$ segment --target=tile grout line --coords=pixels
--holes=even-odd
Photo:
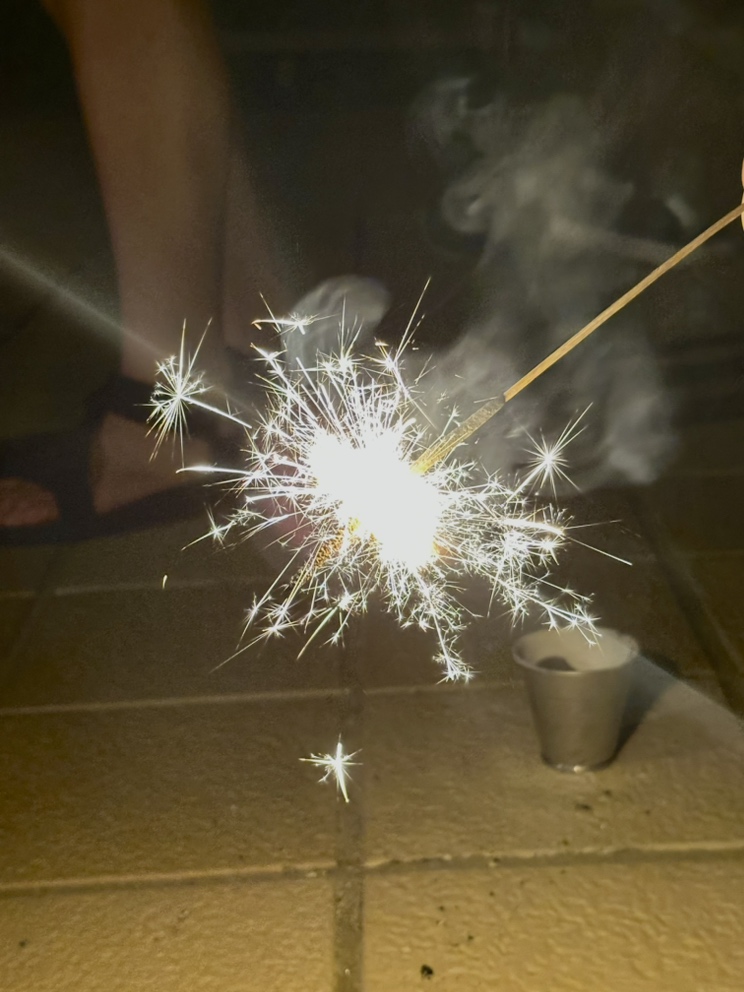
[[[22,719],[26,717],[68,715],[90,713],[112,713],[146,709],[150,710],[210,706],[225,706],[272,702],[278,703],[319,699],[344,699],[354,695],[354,687],[325,686],[289,689],[249,690],[218,694],[140,697],[131,699],[96,700],[61,703],[0,705],[0,718]],[[392,696],[449,695],[478,694],[488,692],[494,693],[521,687],[520,680],[506,676],[499,679],[481,679],[467,684],[445,683],[430,683],[377,686],[360,690],[366,699]],[[686,672],[683,676],[674,676],[677,680],[693,687],[706,680],[718,682],[715,670],[698,668]],[[660,667],[650,658],[650,663]]]
[[[365,865],[364,874],[370,876],[402,874],[406,872],[457,871],[480,869],[501,869],[524,868],[577,867],[610,864],[674,863],[687,861],[736,860],[744,859],[744,838],[728,841],[661,843],[644,847],[584,848],[571,851],[564,848],[532,851],[528,850],[492,855],[467,855],[460,857],[440,856],[407,860],[395,859]]]
[[[532,869],[559,867],[577,867],[610,864],[624,865],[654,863],[672,864],[682,862],[735,861],[744,860],[744,839],[727,841],[661,843],[642,847],[586,848],[568,851],[563,848],[487,855],[468,855],[460,857],[438,856],[409,859],[394,859],[358,865],[358,873],[361,878],[404,874],[408,872]],[[240,882],[261,884],[284,880],[345,879],[347,867],[343,865],[317,864],[306,866],[236,866],[220,869],[200,869],[170,872],[152,872],[102,876],[61,878],[0,882],[0,898],[51,892],[71,893],[164,886]],[[359,992],[361,985],[356,985],[353,992]]]
[[[270,582],[270,576],[259,575],[243,577],[208,578],[210,577],[187,579],[169,576],[167,583],[163,586],[162,578],[158,580],[133,580],[128,582],[76,584],[59,585],[54,588],[53,595],[58,598],[70,596],[89,596],[133,592],[169,592],[181,589],[185,590],[214,589],[223,586],[254,588],[256,584]]]
[[[355,689],[341,686],[316,687],[281,690],[246,691],[230,693],[189,696],[159,697],[146,697],[135,699],[79,701],[79,702],[0,706],[0,717],[22,718],[27,716],[56,715],[91,712],[117,712],[140,709],[172,708],[205,705],[237,705],[254,702],[277,702],[321,698],[343,698],[354,694]],[[509,689],[520,684],[515,680],[506,677],[502,679],[482,680],[464,685],[433,683],[402,685],[379,686],[362,690],[365,697],[430,694],[447,695]]]
[[[128,700],[97,701],[73,703],[45,704],[22,706],[0,706],[0,718],[19,718],[31,716],[118,712],[147,709],[167,709],[196,706],[216,706],[268,702],[284,702],[319,699],[341,698],[349,694],[349,690],[339,687],[325,687],[290,690],[269,690],[257,692],[240,692],[199,696],[157,697]]]
[[[336,867],[333,880],[334,959],[334,992],[363,992],[364,884],[364,844],[365,810],[364,769],[362,764],[354,768],[349,803],[339,802],[337,807],[336,836]],[[340,697],[339,723],[347,751],[355,751],[363,738],[364,726],[364,692],[358,678],[355,654],[365,655],[361,632],[356,632],[350,639],[340,658],[340,676],[347,695]]]
[[[84,877],[53,878],[24,881],[0,882],[0,898],[43,893],[91,893],[103,891],[150,888],[164,886],[178,886],[240,882],[260,884],[278,881],[306,880],[331,876],[335,870],[334,865],[295,866],[291,869],[280,865],[254,866],[247,867],[238,865],[225,868],[184,870],[168,872],[160,871],[139,872]]]

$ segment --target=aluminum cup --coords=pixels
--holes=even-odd
[[[513,644],[513,656],[524,672],[531,707],[544,761],[557,770],[574,773],[598,768],[609,763],[617,751],[621,726],[631,684],[633,664],[638,655],[638,644],[631,638],[609,629],[600,628],[591,644],[581,631],[574,629],[544,630],[525,635]]]

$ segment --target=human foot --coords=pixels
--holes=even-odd
[[[0,527],[8,528],[12,527],[35,526],[56,521],[59,517],[59,510],[54,496],[38,484],[19,478],[0,479]]]
[[[176,450],[164,444],[156,458],[152,460],[153,440],[144,425],[109,412],[104,418],[90,446],[89,463],[89,480],[95,514],[102,516],[153,494],[194,481],[187,473],[177,473],[182,464],[180,445]],[[60,507],[53,493],[38,483],[21,477],[0,478],[0,529],[41,526],[54,523],[60,519]],[[203,463],[211,458],[210,444],[204,440],[192,438],[184,441],[185,464]]]

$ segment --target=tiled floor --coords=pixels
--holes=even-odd
[[[732,709],[744,713],[744,526],[744,420],[690,427],[675,463],[661,482],[645,491],[606,491],[570,501],[581,535],[632,566],[576,548],[564,567],[577,587],[594,592],[603,621],[637,637],[644,655],[635,698],[640,721],[614,764],[601,772],[565,777],[541,764],[523,686],[511,658],[510,624],[498,616],[472,625],[465,646],[480,674],[469,686],[438,686],[428,638],[373,615],[354,627],[344,649],[314,649],[298,660],[294,642],[244,654],[218,668],[237,645],[244,609],[269,570],[255,548],[216,552],[204,543],[182,550],[200,530],[194,523],[78,546],[0,552],[0,992],[219,992],[402,992],[428,987],[459,992],[739,992],[744,964],[744,732]],[[111,274],[79,130],[39,120],[14,134],[13,155],[3,157],[0,183],[10,187],[26,174],[25,197],[3,216],[3,239],[44,264],[56,282],[0,284],[2,327],[25,327],[10,354],[18,369],[46,354],[34,388],[20,375],[0,402],[0,423],[21,432],[73,422],[84,390],[99,382],[111,357],[110,341],[84,332],[88,347],[67,348],[86,319],[65,289],[82,291],[106,312]],[[336,172],[309,160],[302,165],[326,191],[338,190],[338,209],[328,214],[322,196],[301,206],[318,239],[317,277],[350,265],[416,292],[426,275],[452,276],[452,260],[410,252],[416,220],[404,213],[416,184],[396,180],[396,156],[386,153],[370,166],[359,148],[363,130],[376,141],[393,126],[383,110],[368,116],[304,121],[301,127],[338,152]],[[332,748],[341,732],[348,750],[361,749],[348,806],[299,757]],[[40,219],[29,206],[41,186],[24,165],[55,140],[65,152],[55,212]],[[49,386],[60,361],[83,367],[72,394]],[[374,195],[361,212],[359,192],[379,166]],[[71,326],[55,345],[62,312]]]
[[[33,989],[37,992],[110,989],[119,992],[148,989],[169,992],[251,989],[332,989],[333,933],[331,912],[332,888],[327,879],[272,879],[269,883],[218,878],[154,885],[127,882],[105,888],[95,886],[78,891],[59,889],[40,897],[34,893],[15,896],[3,905],[3,989]]]
[[[0,859],[0,987],[9,992],[116,989],[360,990],[416,989],[429,980],[445,990],[577,989],[735,992],[742,959],[744,832],[744,732],[725,705],[707,644],[690,624],[666,568],[627,507],[638,553],[633,568],[578,553],[572,567],[595,589],[599,608],[685,681],[646,661],[640,675],[650,705],[615,764],[601,773],[563,777],[539,761],[524,690],[509,657],[509,625],[495,619],[475,626],[469,644],[482,675],[466,688],[437,686],[426,640],[372,617],[352,633],[346,649],[295,660],[292,646],[243,656],[213,672],[235,644],[244,605],[267,567],[246,549],[215,553],[205,545],[179,552],[194,530],[188,524],[75,548],[3,552],[0,632],[4,644],[0,728],[0,778],[3,783]],[[740,552],[706,554],[678,555],[709,593],[706,606],[735,640],[738,619],[732,581],[744,560]],[[297,758],[331,747],[341,731],[349,748],[362,748],[348,807]],[[626,495],[603,493],[575,508],[587,522],[616,514]]]

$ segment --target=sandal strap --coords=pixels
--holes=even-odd
[[[117,372],[111,375],[105,383],[89,396],[86,402],[87,421],[98,423],[108,412],[136,423],[147,425],[153,411],[152,400],[154,385],[134,379]],[[190,435],[212,442],[216,441],[220,436],[216,426],[216,418],[205,411],[190,409],[187,413],[187,424]]]
[[[146,423],[152,409],[150,402],[153,391],[153,385],[114,372],[106,381],[87,398],[86,403],[87,420],[98,421],[108,412],[138,423]]]

